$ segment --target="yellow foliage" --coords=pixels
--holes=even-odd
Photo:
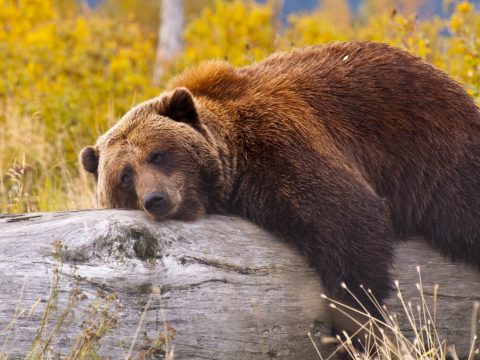
[[[275,4],[272,0],[264,4],[258,4],[253,1],[247,1],[235,0],[231,2],[216,0],[212,8],[206,8],[199,17],[188,25],[185,31],[185,52],[179,61],[189,65],[207,59],[225,59],[236,65],[243,65],[263,58],[275,50],[276,31],[275,24]]]
[[[155,95],[158,91],[151,86],[150,75],[153,58],[152,40],[141,35],[136,24],[130,23],[116,24],[93,14],[61,16],[51,0],[0,0],[0,68],[2,72],[0,79],[0,101],[4,109],[0,114],[0,126],[7,128],[0,144],[0,168],[2,180],[0,184],[0,211],[6,211],[13,200],[11,190],[14,186],[8,169],[26,167],[21,181],[28,177],[36,182],[28,182],[29,210],[53,209],[78,206],[68,204],[65,197],[71,189],[71,179],[77,176],[77,153],[81,146],[92,142],[98,134],[108,128],[118,116],[124,112],[135,102]],[[22,132],[18,129],[27,128],[39,122],[42,128],[32,139],[27,140],[28,147],[22,146]],[[46,189],[55,189],[56,196],[45,197]],[[4,135],[16,130],[18,137]],[[35,148],[41,148],[41,154],[34,152]],[[6,110],[14,107],[15,113]],[[20,164],[25,155],[25,164]]]
[[[370,15],[362,21],[351,22],[348,26],[344,26],[331,16],[327,17],[321,8],[316,13],[293,16],[290,20],[290,26],[285,33],[290,44],[303,45],[323,44],[333,41],[356,40],[366,40],[384,42],[406,49],[440,68],[448,73],[465,86],[471,95],[480,101],[480,14],[469,1],[456,2],[454,10],[449,19],[441,19],[437,17],[420,21],[414,13],[401,14],[396,11],[396,3],[400,8],[415,9],[421,5],[422,1],[405,1],[401,2],[369,0],[366,5]]]
[[[140,31],[138,14],[108,18],[106,9],[86,11],[74,0],[0,0],[0,68],[2,72],[0,85],[0,212],[13,212],[80,208],[93,205],[91,181],[77,169],[77,153],[83,145],[91,143],[133,104],[160,93],[150,82],[156,43],[156,32],[146,33]],[[380,41],[405,48],[445,71],[464,85],[476,99],[480,101],[480,14],[469,1],[446,0],[446,5],[453,3],[453,13],[446,19],[435,18],[419,20],[414,12],[424,0],[366,0],[359,16],[352,17],[345,0],[324,0],[316,12],[292,15],[286,25],[282,24],[275,0],[259,3],[249,0],[201,0],[203,10],[185,27],[185,49],[166,71],[167,77],[205,59],[225,59],[238,66],[262,59],[277,50],[287,50],[293,46],[324,44],[332,41],[365,40]],[[122,1],[127,12],[131,11],[132,0]]]
[[[468,92],[478,100],[480,99],[480,17],[478,12],[474,9],[473,5],[465,1],[456,4],[454,12],[449,21],[449,27],[452,36],[448,40],[448,45],[445,58],[445,70],[456,77],[456,79],[466,85]]]

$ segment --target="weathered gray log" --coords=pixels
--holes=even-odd
[[[83,277],[79,284],[87,298],[93,299],[98,289],[116,293],[118,303],[122,305],[117,326],[101,342],[98,354],[115,360],[128,354],[130,345],[134,344],[134,354],[142,345],[146,336],[153,337],[163,332],[166,323],[177,332],[168,346],[174,349],[175,359],[313,359],[318,357],[307,335],[309,331],[323,352],[332,351],[320,344],[320,337],[329,335],[328,312],[320,295],[323,291],[319,277],[296,249],[255,226],[238,218],[214,216],[190,223],[171,221],[157,223],[150,220],[142,212],[117,210],[88,211],[0,216],[0,357],[6,340],[4,353],[13,359],[23,357],[31,348],[49,295],[52,271],[58,265],[52,256],[53,242],[60,241],[67,247],[63,252],[63,274],[59,286],[59,313],[65,304],[76,281],[68,265],[76,265],[75,275]],[[415,304],[421,299],[415,285],[418,281],[416,266],[421,265],[424,293],[428,303],[432,303],[432,286],[438,282],[437,329],[442,337],[454,344],[459,354],[464,355],[469,351],[472,303],[480,300],[480,272],[461,264],[452,264],[418,239],[398,245],[394,277],[399,280],[403,297]],[[67,354],[78,333],[82,319],[80,314],[90,301],[78,303],[77,316],[64,326],[53,341],[53,349],[60,354]],[[401,305],[392,297],[388,307],[395,313],[402,314]],[[151,297],[151,290],[161,288],[161,295]],[[407,321],[401,320],[403,329],[409,334]],[[16,308],[29,310],[15,317]],[[141,318],[149,298],[150,302],[142,322]],[[50,320],[48,325],[51,329],[56,321]],[[7,326],[15,316],[14,325]],[[133,341],[138,327],[138,339]]]

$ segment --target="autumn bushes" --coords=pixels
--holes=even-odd
[[[86,182],[79,183],[76,154],[79,148],[110,126],[118,116],[138,101],[154,96],[157,92],[150,83],[150,70],[153,57],[152,40],[140,33],[138,26],[132,23],[114,23],[93,13],[82,12],[80,8],[68,13],[60,13],[51,0],[0,0],[0,68],[2,72],[0,78],[0,179],[0,212],[66,209],[94,204],[89,200],[86,204],[82,197],[90,198],[84,190]]]
[[[94,206],[91,182],[78,171],[76,154],[83,145],[90,143],[132,105],[160,93],[162,89],[154,87],[151,80],[156,42],[154,33],[148,33],[132,20],[115,21],[95,9],[83,9],[73,1],[35,0],[0,0],[0,151],[0,212],[13,212],[72,209]],[[442,69],[461,82],[476,99],[480,100],[480,14],[468,1],[450,4],[451,11],[449,17],[418,20],[414,13],[402,13],[393,2],[383,1],[381,7],[371,6],[369,12],[354,17],[344,1],[327,1],[314,13],[293,15],[286,24],[282,20],[275,1],[258,4],[251,1],[229,1],[215,0],[188,23],[184,33],[185,49],[166,70],[165,79],[191,65],[210,58],[226,59],[238,66],[262,59],[272,52],[298,46],[359,39],[387,42],[407,49]],[[367,5],[375,4],[375,0],[367,0]]]

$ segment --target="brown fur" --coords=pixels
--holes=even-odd
[[[85,168],[89,171],[98,153],[98,198],[102,206],[141,208],[146,194],[156,192],[165,193],[172,205],[162,215],[149,211],[156,219],[168,217],[194,219],[206,213],[230,213],[244,217],[296,244],[318,270],[331,296],[353,302],[339,287],[342,281],[368,305],[359,284],[371,289],[380,301],[385,300],[391,285],[390,272],[394,241],[414,234],[423,235],[446,255],[480,265],[480,113],[473,101],[460,86],[440,71],[404,51],[378,43],[354,42],[315,47],[276,54],[257,64],[237,69],[223,62],[209,62],[187,71],[170,83],[172,91],[134,108],[113,128],[99,139],[95,148],[89,147],[82,154]],[[156,148],[166,152],[170,158],[159,166],[152,165],[149,156]],[[132,174],[130,188],[119,188],[119,175],[126,167]],[[372,313],[378,315],[373,307],[368,306]]]

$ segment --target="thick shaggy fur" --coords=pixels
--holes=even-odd
[[[343,281],[363,300],[360,284],[371,289],[380,301],[384,300],[391,287],[390,271],[394,241],[412,235],[423,235],[447,256],[480,265],[480,113],[471,97],[455,82],[440,71],[404,51],[378,43],[355,42],[313,47],[274,55],[257,64],[236,69],[224,62],[209,62],[187,71],[171,82],[172,91],[134,108],[113,128],[99,139],[95,147],[86,147],[81,154],[86,169],[98,176],[98,195],[101,206],[142,208],[145,194],[160,190],[167,193],[172,204],[162,215],[149,211],[157,219],[169,217],[193,220],[205,213],[228,213],[240,215],[296,244],[319,272],[330,295],[348,302],[352,301],[339,286]],[[167,154],[162,164],[152,164],[148,154],[160,148]],[[122,188],[119,184],[120,174],[129,168],[132,181]]]

